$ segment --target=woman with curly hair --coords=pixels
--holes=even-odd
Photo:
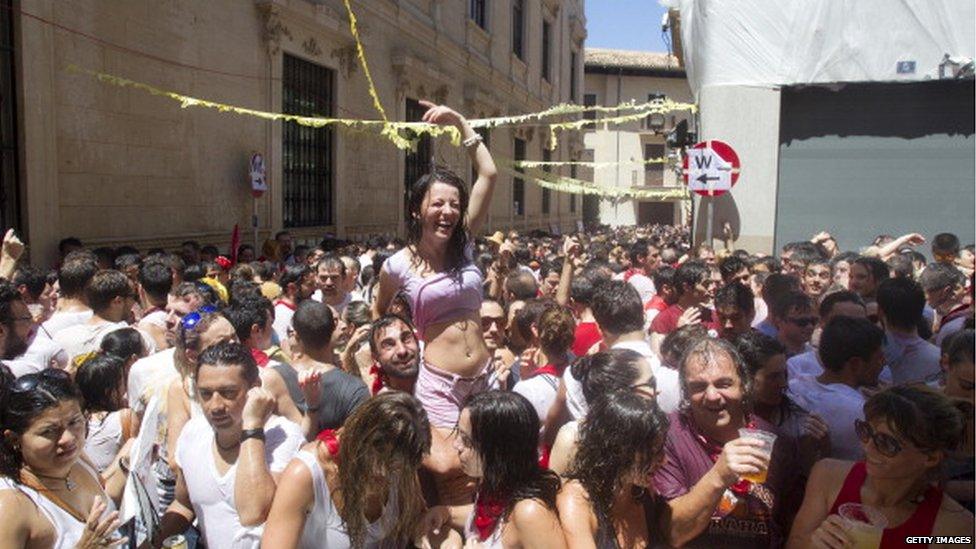
[[[430,428],[425,411],[416,399],[404,392],[388,392],[368,400],[358,407],[338,431],[326,430],[299,452],[281,475],[263,533],[262,546],[278,548],[319,548],[401,547],[415,538],[425,507],[417,474],[423,456],[430,451]]]
[[[556,509],[556,498],[560,482],[555,474],[538,466],[538,451],[540,422],[530,402],[516,392],[490,391],[473,396],[461,412],[454,444],[464,473],[479,480],[474,504],[451,508],[440,506],[432,508],[425,521],[428,530],[438,530],[453,517],[452,525],[458,528],[466,515],[463,527],[468,544],[487,549],[514,547],[545,549],[564,549],[565,544]]]
[[[597,397],[581,426],[578,450],[567,475],[568,480],[558,495],[559,515],[568,546],[572,548],[596,548],[601,549],[666,547],[671,513],[667,504],[648,484],[654,470],[663,458],[663,448],[669,423],[667,418],[654,402],[628,389]]]

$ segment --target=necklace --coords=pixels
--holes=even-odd
[[[73,491],[77,488],[77,484],[70,479],[70,471],[64,478],[45,475],[40,474],[31,470],[31,474],[36,477],[40,479],[55,480],[60,481],[65,483],[65,487],[69,492]]]

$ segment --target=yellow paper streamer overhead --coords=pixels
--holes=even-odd
[[[663,187],[655,188],[623,187],[600,185],[573,178],[535,170],[520,172],[510,168],[503,166],[499,169],[514,177],[533,182],[541,187],[560,192],[595,195],[607,198],[631,198],[657,200],[682,200],[689,199],[690,195],[685,187]]]
[[[666,163],[670,160],[666,157],[658,157],[640,161],[602,162],[576,161],[549,161],[515,160],[506,162],[504,159],[495,158],[496,163],[505,163],[510,166],[516,168],[534,168],[551,167],[574,166],[596,169],[615,167],[641,167],[652,164]]]
[[[355,41],[357,50],[357,56],[362,67],[367,80],[370,96],[372,97],[374,106],[379,113],[384,122],[389,122],[388,118],[380,100],[367,63],[363,46],[358,31],[357,20],[353,12],[350,4],[350,0],[344,0],[344,4],[349,18],[350,31]]]

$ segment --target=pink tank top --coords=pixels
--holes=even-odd
[[[457,272],[440,272],[428,277],[421,277],[412,272],[408,250],[404,248],[386,260],[383,267],[397,282],[397,286],[409,296],[414,325],[422,336],[429,325],[449,321],[480,310],[483,292],[483,276],[472,260],[473,246],[470,242],[465,249],[466,264]]]

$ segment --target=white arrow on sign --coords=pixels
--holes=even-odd
[[[691,191],[703,191],[711,193],[717,191],[730,191],[732,186],[732,166],[711,148],[703,148],[701,149],[688,149],[688,186]]]

